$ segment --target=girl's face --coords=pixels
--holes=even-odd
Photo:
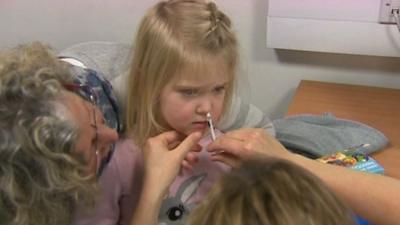
[[[208,131],[208,126],[206,118],[207,113],[210,112],[215,125],[219,120],[222,112],[225,99],[225,93],[228,86],[230,76],[225,72],[228,70],[213,70],[207,69],[207,74],[196,74],[192,75],[194,72],[187,70],[183,70],[181,74],[178,75],[179,79],[174,79],[163,88],[160,95],[160,108],[162,117],[169,127],[183,134],[187,135],[195,131]],[[192,74],[186,74],[191,72]]]

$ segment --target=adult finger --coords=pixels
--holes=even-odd
[[[260,133],[264,132],[264,130],[257,128],[241,128],[241,129],[230,131],[224,134],[224,136],[229,137],[233,139],[237,139],[243,141],[253,137],[256,133]]]
[[[215,141],[211,143],[207,146],[207,151],[212,152],[221,152],[221,151],[229,153],[233,155],[240,155],[245,146],[245,142],[239,139],[228,136],[222,135]]]
[[[181,144],[182,140],[180,140],[184,138],[179,137],[178,136],[179,140],[173,141],[168,144],[168,149],[174,149]],[[196,152],[200,152],[202,148],[199,144],[195,144],[192,148],[191,151]]]
[[[161,139],[167,146],[174,145],[175,143],[179,143],[182,139],[183,137],[178,132],[171,130],[172,131],[167,131],[160,134],[155,137],[157,137]]]
[[[226,152],[222,152],[224,153],[211,154],[210,159],[213,161],[218,161],[228,165],[232,167],[238,167],[240,164],[241,163],[239,158],[233,155]]]
[[[193,147],[197,145],[197,144],[200,140],[202,136],[203,135],[199,132],[194,132],[187,136],[175,150],[177,150],[182,153],[181,156],[182,161],[183,159],[187,153],[193,149]]]

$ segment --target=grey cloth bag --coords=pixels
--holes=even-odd
[[[276,137],[286,148],[303,155],[313,158],[331,154],[344,149],[364,144],[368,144],[370,145],[359,150],[362,153],[368,154],[383,148],[388,144],[388,139],[382,132],[365,124],[355,121],[337,118],[333,115],[329,113],[321,115],[311,115],[307,114],[289,117],[282,119],[278,119],[273,121],[276,131]]]

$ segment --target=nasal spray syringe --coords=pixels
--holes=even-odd
[[[213,123],[212,120],[211,114],[209,111],[206,116],[207,116],[208,127],[209,125],[212,140],[214,141],[216,140],[216,136]]]
[[[207,116],[207,120],[209,128],[210,128],[210,132],[212,140],[215,141],[216,139],[215,129],[212,121],[211,113],[209,111],[206,116]],[[213,151],[212,155],[220,154],[224,152],[225,151],[222,150],[214,152]]]

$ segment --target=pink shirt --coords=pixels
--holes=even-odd
[[[138,201],[141,190],[143,175],[143,156],[141,150],[129,139],[122,139],[117,142],[114,154],[99,180],[101,194],[94,210],[85,214],[81,212],[78,213],[74,224],[79,225],[115,225],[117,224],[126,225],[130,224],[133,213]],[[183,224],[191,210],[199,203],[222,174],[229,171],[231,168],[224,164],[209,160],[209,153],[204,149],[211,141],[210,136],[202,138],[199,143],[203,148],[199,155],[199,161],[194,167],[193,171],[185,171],[176,178],[170,187],[169,194],[162,204],[159,216],[159,224]],[[217,136],[222,134],[218,131]]]

